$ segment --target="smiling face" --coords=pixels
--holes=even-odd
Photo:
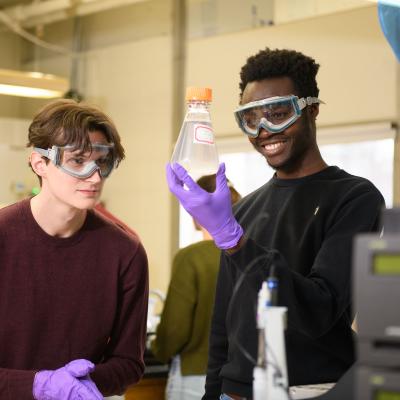
[[[256,150],[264,156],[268,164],[277,171],[277,176],[281,178],[294,178],[308,175],[317,172],[326,166],[320,155],[316,142],[316,138],[315,119],[318,114],[318,105],[312,105],[303,109],[301,117],[292,125],[282,132],[273,134],[262,128],[258,137],[254,138],[249,137],[250,141]],[[298,95],[290,78],[286,77],[280,77],[278,78],[270,78],[260,81],[254,81],[247,84],[243,94],[241,104],[245,104],[251,102],[272,97],[279,96]]]
[[[98,169],[86,178],[80,178],[69,175],[61,169],[57,167],[51,162],[46,162],[43,158],[43,163],[41,166],[42,187],[41,192],[53,201],[70,207],[82,210],[93,208],[97,203],[100,197],[104,183],[104,178],[101,178]],[[107,144],[107,140],[104,134],[98,131],[94,131],[89,133],[90,142],[94,144]],[[99,157],[94,151],[92,154],[83,155],[92,159]]]

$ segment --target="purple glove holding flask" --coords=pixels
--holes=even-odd
[[[95,369],[95,365],[91,362],[84,359],[77,359],[56,370],[45,370],[37,372],[34,379],[33,390],[33,395],[36,400],[102,400],[103,397],[88,374]]]
[[[193,218],[211,234],[217,247],[221,249],[229,249],[235,247],[243,235],[243,229],[238,223],[233,215],[231,201],[231,195],[227,183],[225,172],[225,163],[220,164],[219,168],[216,175],[216,188],[214,192],[210,193],[204,190],[192,179],[184,168],[176,163],[172,166],[167,163],[167,180],[170,191],[176,196],[180,203]]]

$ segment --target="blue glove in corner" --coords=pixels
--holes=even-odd
[[[89,375],[95,368],[94,364],[87,360],[82,359],[72,361],[63,367],[56,370],[45,370],[37,372],[34,379],[33,390],[33,395],[36,400],[102,400],[103,397],[92,380]]]
[[[225,172],[225,163],[220,164],[219,168],[216,175],[216,188],[214,192],[210,193],[204,190],[192,179],[184,168],[177,163],[172,166],[168,163],[166,169],[168,186],[171,192],[176,196],[180,203],[191,216],[211,234],[217,247],[221,249],[229,249],[235,247],[243,235],[243,230],[234,217],[232,212],[231,195],[227,183]]]
[[[391,46],[396,56],[398,61],[400,62],[400,4],[393,0],[378,0],[378,13],[380,25],[383,32],[387,40]]]

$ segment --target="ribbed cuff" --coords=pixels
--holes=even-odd
[[[227,378],[223,378],[222,385],[222,393],[229,393],[234,394],[241,397],[246,400],[247,399],[252,399],[252,384],[250,383],[245,383],[228,379]]]
[[[32,391],[33,391],[33,383],[35,371],[25,370],[15,371],[9,378],[9,386],[10,400],[13,399],[29,400],[34,399]]]

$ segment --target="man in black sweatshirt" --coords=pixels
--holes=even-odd
[[[233,214],[229,205],[223,163],[217,174],[217,188],[213,194],[206,193],[198,187],[180,165],[167,166],[167,177],[170,189],[189,213],[208,230],[222,252],[210,338],[210,346],[205,399],[252,399],[253,369],[257,355],[256,306],[258,290],[273,266],[279,282],[278,305],[288,307],[288,323],[286,338],[289,384],[296,385],[337,381],[354,362],[353,333],[351,327],[354,315],[351,309],[351,261],[352,239],[357,233],[377,230],[379,214],[384,205],[383,197],[370,181],[349,174],[335,166],[328,166],[322,158],[316,142],[316,120],[321,102],[316,77],[319,65],[311,58],[293,50],[272,50],[268,48],[249,58],[241,70],[240,95],[240,107],[234,112],[237,122],[256,150],[264,156],[267,162],[276,172],[271,180],[238,203]]]

